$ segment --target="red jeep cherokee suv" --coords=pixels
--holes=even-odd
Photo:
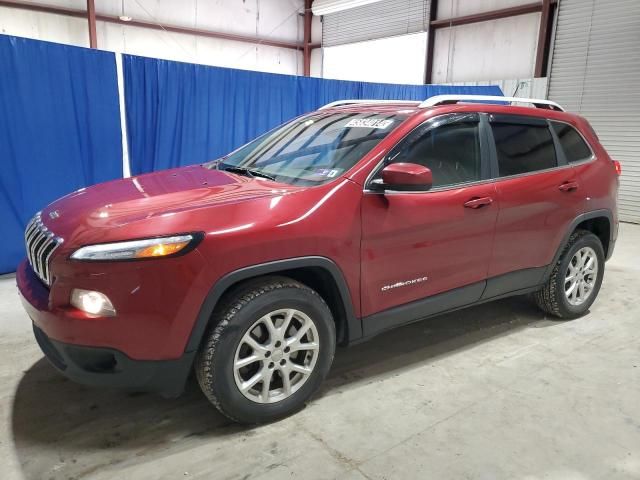
[[[616,206],[619,164],[611,160],[585,119],[565,112],[552,101],[495,97],[441,96],[422,101],[338,101],[275,129],[222,158],[209,163],[121,179],[77,191],[49,205],[30,222],[25,233],[28,258],[19,267],[16,279],[39,345],[52,364],[70,378],[82,383],[155,391],[171,397],[181,393],[192,367],[206,396],[225,416],[249,423],[268,421],[298,410],[317,389],[330,368],[337,344],[350,344],[432,315],[512,295],[531,293],[542,310],[559,318],[574,318],[586,313],[599,292],[606,260],[612,253],[618,230]],[[509,101],[532,103],[536,108],[507,105]]]

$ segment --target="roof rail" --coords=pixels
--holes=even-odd
[[[549,100],[513,97],[492,96],[482,95],[457,95],[439,95],[431,97],[420,103],[419,107],[422,108],[448,104],[454,104],[460,102],[485,102],[489,103],[494,102],[507,102],[514,103],[512,102],[531,103],[536,107],[561,111],[565,110],[557,103]]]
[[[460,102],[468,102],[503,103],[507,102],[530,103],[539,108],[563,111],[566,110],[557,103],[549,100],[514,97],[479,95],[462,95],[449,94],[447,95],[439,95],[428,98],[417,105],[420,109],[439,105],[454,104]],[[346,106],[356,104],[403,104],[415,106],[420,101],[402,100],[383,100],[361,99],[349,99],[335,101],[318,108],[321,110],[341,106]]]
[[[340,100],[329,103],[319,108],[319,110],[325,109],[338,106],[344,106],[354,104],[404,104],[416,106],[419,102],[419,100],[412,101],[410,100],[378,100],[356,99],[349,99],[347,100]]]

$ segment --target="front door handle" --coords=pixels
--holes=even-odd
[[[490,197],[476,197],[471,199],[464,203],[464,207],[468,208],[477,209],[486,206],[491,205],[492,201],[494,200]]]
[[[567,181],[563,183],[558,187],[560,191],[565,192],[570,192],[574,191],[578,189],[578,183],[575,181]]]

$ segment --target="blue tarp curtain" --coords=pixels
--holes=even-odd
[[[363,98],[421,100],[437,94],[455,93],[503,95],[498,86],[399,85],[321,79],[221,68],[127,55],[123,59],[131,173],[136,174],[211,160],[223,155],[279,124],[334,100]]]
[[[3,244],[0,250],[0,273],[12,272],[24,256],[23,231],[29,219],[51,201],[79,188],[120,177],[122,173],[122,144],[116,67],[114,53],[0,35],[0,221]],[[182,165],[198,163],[221,156],[280,123],[334,100],[349,98],[403,99],[421,100],[436,94],[450,93],[503,94],[498,87],[418,86],[327,80],[212,67],[124,55],[125,100],[131,171],[135,174]]]
[[[122,159],[121,136],[115,57],[112,53],[0,35],[0,221],[2,236],[2,247],[0,251],[0,273],[12,272],[24,255],[23,234],[26,223],[36,212],[55,199],[79,188],[122,176]]]

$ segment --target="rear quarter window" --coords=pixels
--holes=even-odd
[[[559,140],[561,147],[565,154],[566,160],[570,163],[588,159],[592,156],[592,151],[575,128],[570,125],[565,123],[552,121],[551,124]]]

